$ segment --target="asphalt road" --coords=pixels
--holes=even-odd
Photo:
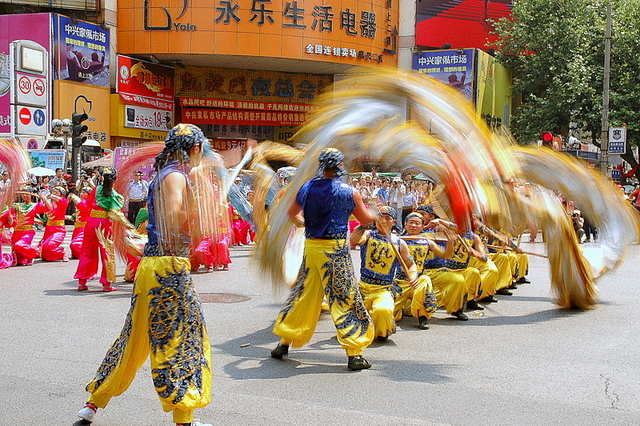
[[[250,247],[233,248],[231,270],[193,274],[199,291],[207,302],[203,304],[212,347],[214,375],[212,403],[196,412],[199,419],[217,425],[309,425],[324,424],[353,425],[640,425],[640,329],[636,315],[640,301],[640,246],[632,246],[623,267],[599,281],[599,306],[586,312],[559,310],[550,296],[547,259],[532,256],[528,283],[483,311],[469,312],[470,321],[463,323],[438,310],[428,330],[419,330],[416,319],[404,319],[388,343],[375,343],[364,352],[374,367],[360,372],[346,371],[346,356],[336,341],[332,322],[328,314],[322,314],[312,342],[303,348],[290,351],[290,360],[276,361],[268,355],[277,342],[270,329],[286,294],[274,298],[270,283],[258,276],[250,262]],[[0,425],[71,425],[79,419],[75,416],[87,397],[84,386],[92,377],[108,347],[119,332],[128,309],[132,285],[118,282],[119,291],[103,294],[97,281],[90,282],[90,292],[77,292],[73,276],[77,261],[66,263],[36,263],[30,267],[15,267],[0,271],[0,390],[1,396]],[[153,389],[148,364],[142,367],[130,388],[97,414],[94,425],[172,425],[170,413],[163,413]],[[543,243],[522,243],[525,250],[544,252]]]

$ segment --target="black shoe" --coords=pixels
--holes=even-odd
[[[507,289],[512,290],[518,289],[517,288],[516,283],[514,282],[509,286],[508,285]]]
[[[498,290],[497,289],[496,294],[503,295],[511,296],[513,293],[508,290],[507,288],[503,288],[503,289]]]
[[[348,359],[348,364],[347,366],[348,370],[353,371],[361,370],[370,368],[371,364],[365,359],[360,355],[356,356],[349,356]]]
[[[424,330],[429,329],[428,320],[429,319],[425,316],[421,316],[418,318],[418,322],[419,328]]]
[[[527,278],[523,276],[524,277],[521,277],[515,282],[525,284],[529,284],[530,282]]]
[[[485,303],[496,303],[499,301],[492,295],[490,296],[488,296],[482,299],[480,299],[480,302]]]
[[[465,313],[464,315],[463,309],[461,309],[457,311],[452,313],[451,315],[453,315],[457,319],[463,321],[468,321],[468,317]]]
[[[388,336],[376,336],[376,340],[381,342],[385,342],[388,341]]]
[[[467,309],[472,310],[484,310],[484,307],[481,306],[476,299],[471,299],[471,300],[467,302]]]
[[[276,347],[276,348],[271,351],[271,357],[277,359],[282,359],[283,357],[288,355],[288,351],[289,347],[288,345],[280,344]]]

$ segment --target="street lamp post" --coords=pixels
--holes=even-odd
[[[603,98],[601,136],[601,149],[600,172],[606,176],[608,175],[609,155],[609,133],[608,129],[609,123],[609,102],[610,80],[610,75],[611,67],[610,63],[611,47],[611,13],[611,3],[607,4],[606,19],[605,50],[604,69]]]

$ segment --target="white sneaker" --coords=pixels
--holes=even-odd
[[[91,403],[87,403],[78,413],[78,417],[79,417],[84,420],[90,422],[92,422],[98,407]]]
[[[195,421],[191,423],[191,426],[213,426],[212,424],[208,424],[202,423],[199,421]]]

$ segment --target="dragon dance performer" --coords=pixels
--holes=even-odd
[[[289,297],[277,318],[272,332],[280,338],[280,344],[270,353],[273,358],[279,359],[288,354],[289,346],[300,347],[310,340],[315,330],[320,314],[323,299],[326,292],[331,314],[337,331],[337,340],[347,353],[349,371],[370,368],[371,364],[362,357],[364,349],[372,342],[374,335],[373,323],[365,308],[355,276],[347,240],[348,220],[352,212],[361,223],[368,226],[375,218],[366,208],[359,193],[338,179],[347,173],[343,166],[344,154],[335,148],[325,148],[319,155],[318,176],[304,183],[288,210],[289,219],[298,227],[305,227],[305,241],[303,262]]]
[[[193,421],[193,410],[209,405],[211,394],[211,374],[210,347],[200,302],[190,275],[189,253],[192,234],[197,234],[195,225],[199,212],[193,191],[190,175],[201,161],[207,140],[199,128],[188,124],[179,124],[168,133],[163,151],[158,154],[154,166],[158,173],[150,185],[148,201],[148,240],[137,271],[130,309],[121,332],[107,353],[95,377],[86,387],[91,394],[85,406],[77,415],[85,420],[91,422],[97,409],[106,407],[112,397],[122,394],[129,386],[138,370],[149,356],[154,384],[164,411],[173,411],[173,421],[178,425],[196,425],[201,423]]]
[[[92,187],[85,187],[80,190],[80,197],[73,195],[76,206],[77,213],[75,218],[74,229],[71,238],[70,247],[72,258],[80,258],[84,237],[85,225],[90,216],[91,210],[91,205],[88,204],[88,197],[92,190]]]
[[[409,314],[418,319],[419,327],[423,329],[428,329],[428,319],[432,317],[438,307],[437,300],[430,278],[423,274],[423,267],[426,260],[432,253],[441,258],[449,258],[453,252],[453,246],[455,242],[455,235],[447,233],[448,242],[445,249],[422,233],[424,226],[424,219],[420,213],[412,212],[405,219],[405,225],[406,235],[412,238],[405,240],[411,255],[416,263],[418,274],[418,278],[413,284],[407,280],[406,274],[401,271],[398,275],[397,282],[402,292],[396,296],[395,313],[395,318],[398,322],[404,314]],[[425,238],[416,238],[420,236]]]
[[[29,188],[25,188],[20,192],[21,202],[16,202],[3,214],[4,218],[1,220],[8,227],[14,227],[14,231],[12,237],[12,243],[13,251],[17,265],[21,265],[30,266],[37,255],[38,250],[32,244],[35,233],[34,226],[37,214],[47,213],[47,207],[42,201],[34,202],[33,198],[39,197],[41,199],[45,198],[40,194],[36,194]]]
[[[406,268],[406,279],[410,285],[417,284],[417,267],[405,242],[396,235],[389,232],[396,222],[396,211],[392,207],[384,206],[380,208],[380,216],[376,221],[376,230],[367,230],[360,225],[351,236],[351,244],[360,246],[361,261],[359,286],[364,299],[365,306],[373,319],[376,339],[382,341],[386,341],[390,335],[396,332],[395,313],[395,299],[398,285],[394,281],[403,261],[402,268]]]
[[[41,252],[40,256],[43,261],[62,261],[66,262],[69,260],[62,245],[66,235],[65,218],[66,213],[69,202],[66,197],[68,191],[62,187],[56,187],[51,190],[51,193],[48,198],[44,200],[46,205],[49,210],[47,213],[47,220],[41,246]]]
[[[88,197],[87,204],[91,206],[90,218],[86,221],[82,247],[76,272],[73,278],[78,279],[78,291],[88,290],[87,281],[97,275],[99,261],[101,261],[102,269],[100,280],[104,292],[117,290],[112,285],[115,280],[115,253],[110,253],[102,242],[98,233],[101,232],[104,238],[111,239],[112,235],[112,220],[109,215],[119,212],[123,205],[124,198],[113,189],[113,185],[117,177],[116,169],[108,167],[102,171],[103,184],[95,188]]]

